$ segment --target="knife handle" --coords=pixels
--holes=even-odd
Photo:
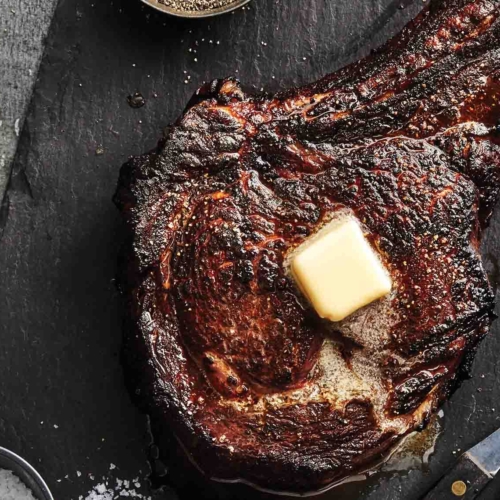
[[[478,466],[470,457],[467,453],[464,453],[456,463],[422,500],[471,500],[475,499],[486,485],[493,477]]]

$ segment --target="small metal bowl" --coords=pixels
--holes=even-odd
[[[236,0],[232,3],[224,7],[202,11],[185,11],[172,8],[163,4],[158,0],[140,0],[144,3],[161,12],[169,14],[174,16],[186,18],[202,18],[211,17],[230,12],[250,2],[250,0]]]
[[[22,458],[9,450],[0,447],[0,469],[10,470],[30,489],[37,500],[54,500],[54,499],[47,485],[38,472],[27,462]]]

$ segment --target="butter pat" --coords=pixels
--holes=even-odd
[[[391,289],[391,279],[366,239],[358,223],[351,218],[345,221],[331,223],[330,228],[326,227],[312,241],[304,243],[303,248],[299,248],[291,261],[291,271],[300,288],[309,300],[320,317],[336,321],[340,321],[362,307],[388,294]]]

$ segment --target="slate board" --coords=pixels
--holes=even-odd
[[[48,482],[57,500],[83,499],[95,484],[104,480],[139,478],[141,494],[149,494],[147,452],[149,440],[145,418],[133,407],[124,388],[119,357],[121,330],[120,301],[114,285],[116,254],[121,239],[119,217],[111,201],[120,166],[130,154],[138,154],[154,146],[162,128],[177,117],[195,88],[204,80],[236,73],[247,86],[271,90],[308,82],[367,53],[399,29],[422,8],[422,2],[395,0],[253,0],[250,8],[211,20],[185,21],[165,16],[140,5],[139,0],[117,1],[60,0],[20,144],[8,193],[0,218],[0,444],[21,454],[36,466]],[[499,322],[478,352],[472,381],[466,382],[445,407],[445,427],[427,471],[417,470],[378,477],[366,484],[344,488],[342,498],[363,498],[371,500],[416,500],[452,463],[459,449],[464,450],[493,431],[500,423]],[[196,473],[183,474],[183,483],[197,483],[198,499],[271,498],[244,487],[207,487]],[[494,282],[498,280],[500,237],[500,212],[496,213],[484,243],[485,262]],[[128,107],[126,96],[140,90],[148,102],[141,110]],[[497,480],[482,496],[483,500],[500,498],[500,484]],[[154,498],[174,499],[177,495],[169,487]],[[333,489],[324,499],[339,498],[339,491]],[[181,500],[187,497],[184,487],[177,493]]]
[[[1,0],[0,5],[0,155],[0,200],[2,200],[9,176],[11,163],[16,151],[19,127],[23,122],[30,99],[43,50],[44,45],[43,41],[47,33],[56,3],[56,0]]]

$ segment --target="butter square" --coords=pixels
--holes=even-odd
[[[320,317],[336,321],[340,321],[362,307],[388,294],[392,285],[391,280],[383,265],[364,236],[360,226],[353,218],[342,222],[333,222],[310,241],[303,244],[303,248],[299,248],[291,261],[291,271],[297,283]]]

